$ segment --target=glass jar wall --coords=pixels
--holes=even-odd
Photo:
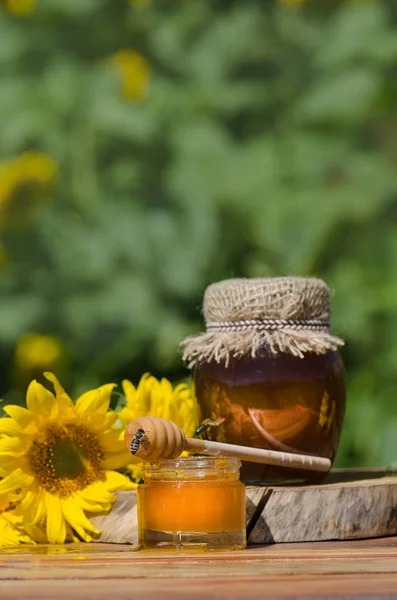
[[[337,351],[329,351],[323,355],[307,354],[301,359],[288,354],[273,354],[264,351],[255,358],[233,359],[228,366],[214,361],[198,363],[195,368],[195,388],[203,420],[209,418],[219,424],[209,428],[209,437],[213,440],[254,447],[316,455],[334,460],[337,450],[344,417],[345,405],[345,380],[343,364]],[[251,463],[243,463],[241,475],[243,481],[259,481],[295,478],[309,480],[319,476],[312,473],[282,469]]]
[[[141,549],[172,548],[179,550],[190,549],[214,550],[219,549],[239,549],[245,547],[245,488],[239,479],[240,460],[232,458],[189,457],[172,460],[165,460],[161,464],[147,467],[144,474],[144,484],[138,488],[138,511],[139,543]]]

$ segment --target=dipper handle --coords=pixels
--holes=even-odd
[[[146,461],[153,462],[161,460],[177,458],[184,450],[214,456],[221,455],[232,456],[248,462],[253,462],[306,470],[328,472],[331,466],[331,461],[327,458],[248,447],[191,438],[186,438],[181,428],[171,421],[148,416],[136,419],[127,426],[125,434],[125,443],[128,450],[136,457]]]
[[[236,457],[244,461],[280,466],[291,468],[324,472],[328,472],[331,467],[331,461],[326,458],[318,457],[307,455],[268,450],[216,442],[187,438],[185,447],[184,449],[191,452],[202,453],[214,456],[219,455]]]

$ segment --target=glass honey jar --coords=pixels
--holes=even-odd
[[[204,300],[204,311],[207,327],[207,333],[185,341],[185,358],[190,359],[194,368],[195,389],[201,412],[201,420],[207,423],[205,432],[209,439],[235,444],[294,453],[302,453],[335,459],[343,423],[345,407],[345,375],[342,361],[337,349],[343,342],[330,332],[329,290],[322,280],[302,278],[274,278],[276,279],[231,280],[217,283],[207,288]],[[252,463],[243,463],[240,476],[244,482],[254,482],[295,479],[308,481],[324,477],[314,473]]]
[[[234,458],[188,457],[163,461],[158,465],[149,465],[144,472],[144,483],[138,489],[138,513],[139,549],[169,548],[179,551],[200,549],[204,550],[241,549],[245,547],[245,487],[239,480],[240,461]]]

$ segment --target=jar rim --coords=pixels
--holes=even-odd
[[[189,472],[198,470],[203,471],[237,471],[241,468],[241,463],[240,459],[234,457],[212,456],[190,456],[186,457],[179,457],[175,459],[167,459],[157,463],[147,463],[144,467],[144,473],[149,474],[163,472],[176,471]]]

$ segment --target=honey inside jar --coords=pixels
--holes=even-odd
[[[173,547],[199,547],[211,549],[224,548],[242,548],[245,544],[245,487],[239,480],[239,460],[231,458],[190,457],[192,458],[163,461],[159,467],[151,467],[145,471],[145,483],[138,488],[139,541],[142,548]]]
[[[231,360],[228,366],[214,361],[201,363],[195,367],[195,383],[197,399],[200,405],[202,419],[219,420],[221,424],[210,429],[209,436],[213,440],[254,447],[287,452],[312,454],[334,460],[338,446],[345,411],[345,382],[343,365],[338,353],[330,351],[323,355],[308,354],[302,359],[285,354],[273,355],[268,351],[254,358],[238,359]],[[275,479],[310,479],[319,476],[312,473],[251,463],[243,463],[241,475],[243,481],[263,481]]]

